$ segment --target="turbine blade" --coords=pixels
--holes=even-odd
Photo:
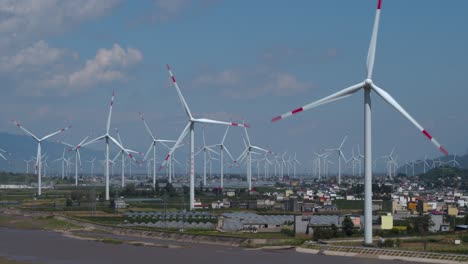
[[[149,154],[150,154],[154,144],[156,143],[154,142],[152,142],[149,147],[143,159],[143,161],[146,161],[147,158]]]
[[[16,120],[12,120],[12,121],[16,126],[22,130],[27,134],[34,138],[35,140],[39,141],[39,138],[37,137],[25,128],[18,122]]]
[[[69,143],[57,140],[56,142],[67,146],[73,149],[75,146]]]
[[[5,160],[7,160],[7,158],[1,153],[0,152],[0,157],[4,159]]]
[[[79,149],[75,150],[77,151],[77,155],[80,166],[81,166],[82,162],[81,164],[81,158],[80,154]]]
[[[344,89],[340,91],[328,96],[313,102],[304,106],[283,114],[279,116],[275,117],[270,121],[274,122],[286,118],[298,113],[318,106],[335,101],[345,98],[351,95],[356,92],[364,86],[366,84],[363,82],[361,83],[360,83]]]
[[[82,144],[87,140],[89,136],[85,137],[76,147],[77,149],[81,148]]]
[[[160,166],[159,170],[160,170],[167,164],[167,160],[170,158],[177,147],[187,135],[189,131],[190,127],[192,124],[190,121],[186,126],[183,131],[180,135],[173,147],[169,152],[165,158],[163,162]]]
[[[253,148],[264,152],[268,153],[268,150],[266,150],[262,148],[255,146],[250,146]]]
[[[224,142],[228,133],[230,126],[227,126],[226,130],[224,134],[223,139],[222,138],[221,144],[224,144]]]
[[[71,126],[67,126],[67,127],[61,129],[42,138],[41,141],[45,140],[51,137],[67,130],[71,128]]]
[[[249,128],[249,125],[245,124],[241,124],[233,122],[230,122],[220,121],[204,118],[201,118],[197,119],[193,119],[194,122],[205,123],[211,124],[215,124],[231,126],[235,126]]]
[[[147,131],[153,140],[153,141],[157,141],[156,140],[148,126],[146,122],[142,113],[140,112],[139,111],[139,115],[144,124],[145,127]]]
[[[339,150],[340,148],[340,151],[343,146],[347,138],[347,136],[345,136],[341,144],[340,145]]]
[[[368,74],[367,78],[371,79],[372,77],[374,65],[376,49],[378,33],[381,8],[382,0],[378,0],[377,8],[376,13],[373,29],[367,58],[367,66]]]
[[[113,157],[112,162],[116,162],[114,161],[120,156],[121,152],[122,151],[118,151],[114,158]]]
[[[224,146],[224,149],[228,155],[231,159],[231,161],[234,161],[233,157],[227,148],[227,147]]]
[[[115,143],[120,149],[128,155],[128,157],[130,157],[135,163],[139,164],[139,162],[135,159],[133,155],[126,150],[117,140],[110,136],[109,135],[109,139]]]
[[[186,113],[190,120],[193,119],[193,118],[187,103],[186,102],[182,94],[174,76],[171,70],[169,65],[167,63],[167,69],[171,77],[173,83],[175,87],[178,94],[180,100],[183,106]]]
[[[244,128],[244,129],[246,136],[247,141],[249,146],[251,145],[250,139],[246,128]]]
[[[98,141],[102,140],[102,139],[106,138],[105,134],[104,136],[101,136],[96,138],[81,145],[81,147],[85,147],[84,146],[92,144],[97,142]]]
[[[113,90],[111,99],[109,111],[106,127],[106,133],[109,134],[110,127],[111,121],[112,112],[114,100],[115,94],[115,90]]]
[[[441,146],[439,142],[428,133],[410,114],[402,107],[400,105],[391,95],[384,90],[380,88],[374,84],[372,84],[372,87],[375,92],[385,101],[392,106],[415,126],[442,152],[448,157],[448,153],[443,146]]]
[[[117,136],[118,142],[122,145],[123,145],[120,135],[119,131],[116,127],[115,129]]]

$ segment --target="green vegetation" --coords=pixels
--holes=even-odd
[[[102,238],[104,239],[100,239],[99,241],[104,243],[111,244],[123,244],[123,242],[124,241],[115,239],[109,238]]]
[[[348,216],[347,215],[344,219],[342,224],[343,226],[342,228],[344,233],[349,237],[352,236],[352,235],[354,231],[354,224],[350,217]]]

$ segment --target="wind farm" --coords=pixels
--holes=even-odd
[[[343,257],[352,262],[362,257],[375,256],[375,262],[400,260],[442,263],[447,258],[458,264],[468,260],[468,244],[465,236],[468,220],[468,147],[463,136],[468,130],[463,104],[468,95],[463,87],[468,56],[464,50],[466,28],[462,27],[465,16],[455,4],[369,0],[357,3],[320,1],[313,2],[253,4],[248,11],[244,3],[168,3],[158,0],[153,3],[108,3],[84,0],[73,6],[67,2],[58,5],[57,14],[74,14],[73,23],[43,20],[32,13],[25,17],[19,10],[30,10],[27,3],[6,9],[5,36],[10,36],[9,27],[25,34],[0,42],[6,51],[0,58],[0,74],[8,88],[2,98],[4,124],[0,126],[0,232],[27,226],[62,233],[70,239],[82,238],[97,243],[103,243],[175,248],[183,256],[195,256],[196,252],[182,253],[182,249],[198,243],[221,246],[230,245],[280,251],[301,263],[326,255],[333,263]],[[40,28],[31,21],[41,21],[46,26]],[[78,7],[86,7],[81,15],[75,14]],[[48,263],[51,259],[37,257],[37,261]],[[263,261],[259,254],[249,262]],[[257,8],[270,11],[258,16]],[[55,131],[57,123],[67,124]],[[118,24],[123,30],[111,30]],[[27,250],[20,254],[38,254]]]

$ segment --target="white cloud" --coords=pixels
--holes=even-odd
[[[44,68],[44,66],[52,65],[63,60],[67,58],[76,58],[79,56],[77,54],[65,49],[52,48],[44,41],[42,40],[37,42],[30,46],[20,50],[16,53],[10,56],[7,55],[0,57],[0,72],[9,73],[14,73],[29,72],[40,68]]]
[[[143,60],[143,55],[138,49],[130,48],[124,49],[115,43],[111,49],[101,49],[97,51],[96,56],[92,59],[88,60],[83,68],[73,72],[61,74],[58,74],[49,79],[44,81],[44,84],[68,87],[67,93],[76,90],[86,89],[101,83],[105,83],[127,79],[126,78],[125,70],[139,63]]]
[[[94,58],[88,60],[80,67],[79,55],[75,52],[64,49],[50,47],[45,41],[41,40],[28,47],[20,50],[13,55],[0,57],[0,75],[3,80],[10,81],[13,85],[9,88],[20,94],[34,96],[39,96],[47,94],[56,94],[64,96],[86,90],[102,84],[125,80],[127,79],[127,71],[139,63],[143,60],[143,54],[138,49],[130,48],[123,49],[119,44],[114,44],[112,48],[108,49],[103,48],[98,50]]]
[[[70,27],[82,22],[105,15],[118,4],[121,0],[82,0],[78,1],[44,0],[23,0],[19,1],[15,0],[4,0],[0,2],[0,33],[9,34],[13,36],[30,35],[41,35],[48,33],[62,32]]]
[[[192,1],[190,0],[155,0],[154,3],[156,11],[155,12],[152,16],[152,20],[159,22],[163,22],[168,20],[173,16],[177,15],[190,5]]]
[[[213,73],[207,73],[197,76],[192,82],[196,88],[214,87],[221,88],[222,94],[234,99],[250,99],[266,95],[287,96],[306,91],[306,90],[314,87],[315,86],[311,83],[299,80],[296,76],[288,73],[273,71],[259,67],[257,69],[249,71],[245,71],[229,69]]]

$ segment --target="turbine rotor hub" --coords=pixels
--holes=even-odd
[[[369,78],[364,81],[367,87],[370,87],[372,85],[373,81]]]

